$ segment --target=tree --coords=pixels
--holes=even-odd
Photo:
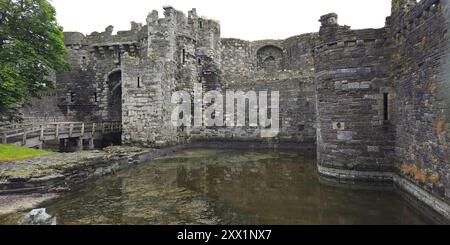
[[[31,97],[38,97],[40,91],[52,87],[53,83],[50,79],[50,73],[53,71],[61,71],[69,68],[69,64],[65,60],[67,53],[63,40],[63,34],[62,29],[57,23],[55,16],[56,12],[53,6],[47,0],[0,0],[0,121],[6,119],[17,118],[18,109],[25,104],[29,103]]]

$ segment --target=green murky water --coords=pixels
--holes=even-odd
[[[109,176],[87,183],[80,188],[59,199],[43,205],[49,214],[56,216],[58,224],[424,224],[428,222],[413,209],[408,206],[395,192],[387,190],[361,190],[333,187],[320,182],[316,172],[314,156],[293,151],[279,150],[275,151],[267,150],[249,151],[197,149],[189,149],[167,158],[137,166],[113,176]],[[14,215],[3,218],[4,222],[14,222]]]

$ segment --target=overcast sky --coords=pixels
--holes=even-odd
[[[282,39],[299,34],[311,32],[317,32],[320,26],[318,20],[321,15],[335,11],[339,16],[339,24],[351,25],[353,29],[370,28],[379,28],[384,26],[386,16],[390,15],[390,6],[391,0],[50,0],[56,8],[59,24],[63,26],[65,31],[77,31],[88,34],[94,31],[103,31],[107,25],[111,25],[115,27],[114,31],[123,30],[129,30],[131,21],[145,23],[146,15],[155,8],[163,17],[163,5],[170,5],[177,9],[186,12],[195,7],[199,16],[203,16],[220,21],[221,25],[222,37],[231,37],[249,40],[272,39]]]

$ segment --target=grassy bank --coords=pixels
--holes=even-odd
[[[42,156],[52,154],[52,152],[42,150],[38,150],[27,148],[9,145],[1,145],[0,143],[0,162],[7,161],[15,160],[19,160],[37,156]]]

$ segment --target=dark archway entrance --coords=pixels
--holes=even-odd
[[[108,75],[107,80],[108,92],[109,90],[108,97],[108,119],[111,121],[122,121],[122,74],[121,70],[116,70]]]
[[[110,73],[107,77],[106,86],[107,84],[107,112],[108,116],[106,120],[114,122],[122,122],[122,71],[117,69]],[[105,147],[112,144],[117,145],[122,143],[122,134],[114,132],[115,133],[107,133],[102,135],[102,142],[101,147]]]

